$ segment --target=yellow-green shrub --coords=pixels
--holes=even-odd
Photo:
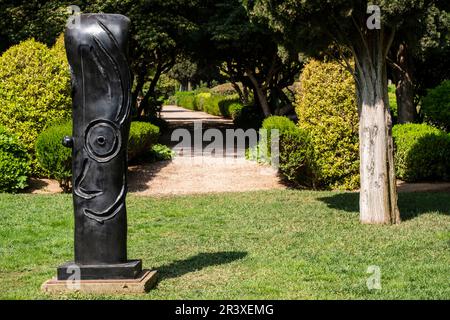
[[[315,169],[319,183],[322,187],[343,189],[354,189],[359,187],[359,153],[358,130],[358,117],[355,90],[355,84],[351,74],[337,62],[324,62],[312,60],[307,63],[302,74],[300,90],[297,94],[297,102],[296,110],[299,120],[299,127],[309,133],[314,150],[315,158]]]
[[[50,123],[68,118],[71,110],[70,75],[65,55],[60,52],[65,47],[59,43],[52,49],[48,49],[45,45],[30,39],[8,49],[0,58],[0,123],[17,135],[19,139],[30,152],[34,152],[34,144],[39,133]]]
[[[30,173],[30,160],[26,150],[18,140],[1,126],[0,127],[0,192],[16,192],[26,187],[29,173]]]

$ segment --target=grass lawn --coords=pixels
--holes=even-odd
[[[142,258],[145,267],[159,269],[160,280],[156,288],[146,295],[132,296],[87,296],[76,294],[58,298],[217,299],[450,299],[450,194],[442,193],[400,194],[399,202],[404,222],[395,226],[361,225],[358,220],[358,194],[352,193],[290,191],[274,191],[156,198],[128,196],[129,258]],[[0,299],[23,299],[50,298],[40,292],[41,283],[55,275],[57,265],[72,259],[73,235],[72,200],[70,195],[0,195]],[[382,290],[367,290],[367,268],[372,265],[380,266],[382,274]]]

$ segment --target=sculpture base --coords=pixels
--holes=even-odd
[[[141,275],[142,271],[142,264],[141,260],[132,260],[122,264],[88,265],[77,264],[73,262],[69,262],[57,268],[57,280],[62,280],[60,281],[77,279],[84,280],[97,280],[130,279],[134,279]]]
[[[98,280],[81,280],[77,282],[53,279],[47,281],[42,285],[41,290],[46,293],[53,294],[64,294],[78,292],[92,294],[139,294],[148,292],[157,282],[157,271],[144,270],[138,278],[132,279]]]

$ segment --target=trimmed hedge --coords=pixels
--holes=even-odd
[[[148,122],[135,122],[137,121],[131,123],[128,145],[128,157],[129,161],[133,160],[147,152],[151,150],[152,146],[156,144],[159,138],[160,132],[159,127],[156,126]]]
[[[423,98],[421,112],[423,113],[425,121],[440,128],[449,132],[450,130],[450,80],[446,80],[439,85],[435,88],[428,91],[427,95]]]
[[[16,192],[27,187],[28,176],[30,173],[30,159],[25,148],[16,137],[7,132],[6,129],[0,126],[0,192]]]
[[[410,182],[425,180],[441,180],[448,181],[450,178],[450,135],[441,130],[425,124],[405,124],[403,125],[397,125],[393,127],[393,136],[396,149],[395,156],[395,164],[397,177],[405,181]]]
[[[299,128],[296,124],[286,117],[278,116],[270,116],[263,121],[261,130],[265,130],[261,135],[261,139],[258,148],[258,153],[265,149],[262,146],[266,145],[267,151],[267,155],[257,155],[264,158],[259,160],[267,161],[271,156],[271,152],[272,130],[278,130],[279,140],[279,171],[288,181],[297,186],[310,187],[315,187],[316,183],[316,178],[314,172],[312,160],[313,160],[313,150],[309,136],[305,131]]]
[[[52,50],[42,44],[31,39],[14,46],[7,50],[0,58],[0,123],[6,127],[9,131],[17,133],[18,138],[30,152],[34,152],[36,139],[39,133],[49,124],[66,119],[71,115],[71,99],[70,74],[64,51],[64,47],[60,40]]]
[[[198,111],[202,111],[212,115],[221,116],[228,118],[232,118],[232,106],[235,110],[239,104],[242,108],[242,104],[240,104],[237,94],[231,95],[224,95],[216,94],[209,92],[199,92],[194,91],[190,92],[177,92],[172,100],[174,100],[177,105],[188,109]]]
[[[195,92],[181,92],[181,91],[175,93],[175,98],[174,100],[176,105],[192,110],[196,110],[194,106],[194,102],[196,94]]]
[[[178,92],[168,100],[179,106],[192,110],[205,112],[212,115],[221,116],[232,119],[236,127],[246,129],[258,129],[261,127],[264,117],[260,110],[256,106],[252,105],[243,106],[237,94],[229,95],[223,95],[210,92],[203,92],[191,91],[189,92]]]
[[[72,153],[71,149],[67,148],[62,145],[62,139],[66,136],[72,135],[72,122],[67,123],[55,125],[50,127],[42,132],[37,139],[36,148],[36,153],[39,164],[45,171],[48,176],[58,180],[62,189],[65,191],[70,191],[70,184],[72,177]],[[132,122],[131,124],[128,145],[128,159],[132,160],[152,150],[152,147],[158,140],[160,132],[158,127],[148,122]]]
[[[72,122],[66,122],[66,123],[54,125],[43,131],[38,137],[36,141],[36,156],[40,167],[44,169],[44,173],[49,177],[56,179],[59,183],[61,188],[67,193],[71,188],[72,166],[72,149],[62,146],[62,139],[66,136],[72,136]]]
[[[296,112],[299,119],[299,127],[310,134],[312,145],[315,151],[316,159],[314,160],[316,173],[319,180],[319,186],[324,188],[341,189],[355,189],[359,187],[359,144],[358,129],[359,125],[354,80],[351,74],[337,62],[323,62],[311,59],[305,66],[301,78],[301,86],[297,96]]]

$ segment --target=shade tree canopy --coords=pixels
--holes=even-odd
[[[393,42],[399,31],[411,21],[420,21],[420,19],[431,5],[438,5],[440,1],[424,0],[384,0],[374,1],[352,0],[338,0],[334,1],[316,0],[295,1],[287,0],[257,0],[252,12],[255,17],[265,22],[284,36],[283,41],[287,47],[295,47],[299,50],[315,54],[321,50],[325,50],[332,44],[343,46],[351,52],[355,67],[348,60],[346,64],[354,75],[356,82],[360,123],[359,135],[360,141],[360,171],[361,179],[360,202],[360,220],[365,223],[398,223],[400,218],[397,202],[397,194],[393,161],[392,122],[389,107],[386,61]]]

